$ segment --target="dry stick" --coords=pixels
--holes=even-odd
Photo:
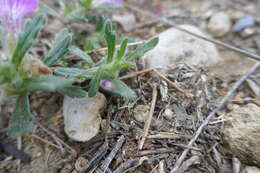
[[[172,173],[178,173],[178,170],[182,163],[189,151],[192,146],[198,138],[204,128],[209,122],[211,119],[216,113],[216,112],[220,111],[225,104],[229,101],[230,101],[234,93],[247,78],[255,71],[260,67],[260,62],[257,62],[249,71],[240,78],[228,92],[225,96],[221,101],[218,107],[212,111],[199,127],[194,136],[190,141],[187,149],[185,149],[177,161],[176,160],[175,166],[171,172]]]
[[[106,159],[105,159],[100,168],[102,171],[104,173],[106,172],[111,162],[117,153],[118,151],[122,146],[125,140],[125,137],[122,135],[118,140],[116,145],[110,153]]]
[[[144,70],[143,70],[131,73],[124,76],[120,77],[121,80],[124,79],[130,78],[135,76],[138,75],[147,73],[154,72],[162,79],[165,81],[175,89],[179,92],[183,94],[183,95],[187,97],[191,97],[191,94],[188,93],[182,89],[178,87],[175,83],[170,80],[156,69],[146,69]]]
[[[237,52],[241,54],[249,57],[255,60],[260,61],[260,56],[252,53],[246,50],[236,47],[220,41],[218,40],[213,39],[202,36],[189,31],[179,27],[175,23],[168,19],[164,17],[161,18],[148,11],[145,11],[145,10],[135,6],[133,6],[127,3],[124,3],[124,7],[125,6],[133,10],[143,14],[143,15],[151,17],[151,18],[160,20],[160,21],[169,25],[170,25],[178,30],[186,33],[196,37],[204,40],[215,44],[226,48],[233,51]]]
[[[201,164],[201,160],[202,161],[198,156],[192,156],[192,157],[185,161],[180,168],[178,172],[179,173],[183,173],[187,171],[191,166]]]
[[[154,111],[157,98],[157,84],[153,84],[152,89],[153,87],[152,100],[151,106],[148,118],[146,121],[144,126],[142,138],[141,138],[138,149],[140,150],[142,149],[146,138],[148,134],[149,129],[151,124],[152,118]]]
[[[175,89],[179,92],[183,94],[184,96],[188,97],[192,96],[191,95],[187,93],[187,92],[180,88],[173,82],[171,81],[156,69],[152,70],[161,78],[169,84]]]
[[[64,150],[64,148],[62,148],[62,147],[55,144],[46,140],[45,139],[33,134],[30,135],[30,136],[38,140],[42,141],[42,142],[54,147],[60,150]]]
[[[54,133],[50,131],[41,124],[39,123],[36,124],[44,131],[57,141],[62,144],[70,150],[71,150],[72,154],[76,154],[76,153],[75,149],[74,149],[67,144]]]
[[[131,73],[121,77],[119,79],[123,80],[124,79],[131,78],[135,76],[147,73],[153,72],[154,69],[147,69],[143,70]]]

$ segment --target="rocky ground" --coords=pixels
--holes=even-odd
[[[14,148],[8,147],[13,151],[18,145],[24,153],[18,153],[20,159],[28,163],[22,163],[5,152],[0,152],[0,173],[46,173],[109,172],[160,173],[169,172],[182,173],[186,172],[193,173],[260,173],[260,167],[260,78],[259,74],[260,68],[254,70],[252,74],[244,80],[231,97],[229,102],[224,104],[223,109],[218,109],[211,119],[206,118],[220,106],[222,100],[238,80],[245,75],[256,62],[247,56],[180,31],[163,20],[165,16],[175,25],[190,32],[209,38],[218,40],[256,54],[260,54],[260,0],[209,0],[163,0],[129,0],[124,3],[125,8],[116,10],[104,10],[119,26],[118,30],[119,36],[127,36],[136,41],[149,39],[155,36],[159,36],[160,42],[156,48],[149,52],[137,62],[137,67],[124,72],[120,75],[137,93],[138,99],[129,101],[100,94],[97,98],[83,102],[84,111],[80,112],[69,112],[66,105],[69,99],[64,99],[59,94],[38,92],[30,97],[37,124],[33,133],[19,139],[12,139],[4,135],[6,125],[11,109],[8,105],[4,105],[0,118],[3,117],[0,126],[2,148],[7,143]],[[90,24],[72,23],[62,23],[58,20],[51,18],[48,25],[41,34],[41,42],[32,50],[33,54],[41,57],[45,54],[53,34],[65,26],[86,37],[92,32],[94,27]],[[78,132],[70,134],[69,130],[75,127],[66,125],[69,120],[71,114],[92,114],[96,115],[91,120],[98,124],[92,123],[87,130],[83,128]],[[82,138],[95,136],[88,141],[78,142],[74,140]],[[48,4],[58,9],[55,3],[45,0]],[[78,133],[82,134],[87,131],[85,136],[77,136]],[[32,158],[29,163],[27,154]],[[90,102],[95,106],[91,106],[85,102]],[[102,52],[95,52],[94,56]],[[145,70],[154,68],[159,70]],[[190,145],[191,140],[195,141]],[[92,124],[93,128],[89,130]]]

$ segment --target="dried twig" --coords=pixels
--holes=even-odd
[[[37,123],[38,126],[44,131],[52,137],[57,143],[61,143],[62,144],[71,151],[72,154],[76,154],[76,153],[75,149],[74,149],[67,144],[54,133],[49,130],[42,125],[43,124]]]
[[[154,69],[147,69],[143,70],[131,73],[124,76],[120,77],[121,80],[124,79],[135,77],[135,76],[147,73],[153,72]]]
[[[175,152],[178,150],[175,148],[162,148],[158,149],[148,150],[143,150],[136,153],[127,154],[128,157],[138,157],[150,155],[161,154],[166,153],[170,153]]]
[[[165,173],[164,168],[164,160],[161,160],[159,163],[158,169],[158,173]]]
[[[197,165],[201,163],[201,159],[197,156],[192,156],[192,157],[185,161],[180,168],[179,167],[178,173],[183,173],[189,169],[192,165]]]
[[[153,86],[152,101],[150,110],[149,115],[146,121],[144,126],[143,133],[142,137],[139,143],[138,149],[142,150],[140,149],[142,149],[146,138],[148,134],[149,129],[151,124],[152,118],[154,111],[157,98],[157,93],[158,95],[157,88],[157,84],[154,84]]]
[[[187,97],[191,97],[191,94],[188,93],[182,89],[178,87],[175,83],[170,80],[160,72],[156,69],[147,69],[143,70],[131,73],[126,75],[122,77],[119,78],[121,79],[125,79],[133,77],[139,75],[152,72],[155,72],[160,78],[166,82],[175,89],[182,94]]]
[[[156,69],[152,70],[161,78],[165,81],[175,89],[179,92],[183,94],[183,95],[187,97],[191,97],[191,94],[188,94],[187,92],[180,88],[173,82],[166,77]]]
[[[98,150],[95,154],[89,161],[82,169],[82,172],[89,172],[94,166],[97,162],[101,160],[104,155],[105,155],[108,149],[108,142],[106,139],[105,142]]]
[[[53,143],[44,139],[45,138],[42,138],[34,134],[31,134],[30,136],[45,143],[58,149],[63,150],[64,150],[64,148]]]
[[[103,162],[100,168],[102,171],[103,172],[105,173],[111,162],[117,153],[118,151],[122,146],[125,140],[125,137],[122,135],[118,140],[116,145],[105,160]]]
[[[124,7],[125,6],[133,10],[143,14],[143,15],[148,16],[154,19],[158,19],[162,22],[167,24],[170,25],[178,30],[186,33],[196,37],[204,40],[215,44],[226,48],[230,50],[234,51],[251,58],[255,60],[260,61],[260,56],[252,53],[246,50],[230,45],[221,41],[205,37],[194,33],[181,28],[176,25],[175,23],[168,19],[164,17],[159,17],[150,12],[135,6],[131,5],[127,3],[124,3]]]
[[[216,112],[220,111],[227,102],[230,101],[234,93],[247,78],[260,67],[260,62],[258,62],[244,75],[240,78],[228,92],[225,96],[221,101],[218,107],[211,112],[208,116],[203,122],[196,132],[194,136],[190,141],[188,145],[190,147],[193,145],[200,135],[205,126],[207,126],[207,125],[211,119],[216,113]],[[184,151],[177,161],[176,160],[175,166],[171,172],[172,173],[178,173],[178,170],[183,161],[188,153],[190,149],[191,148],[188,148],[184,150]]]
[[[136,168],[136,167],[140,166],[143,162],[144,161],[148,159],[147,157],[143,157],[141,158],[131,158],[129,159],[125,162],[120,165],[113,173],[123,173],[130,169]]]

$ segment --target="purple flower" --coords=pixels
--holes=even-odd
[[[94,0],[93,2],[93,6],[96,7],[97,7],[104,4],[121,4],[123,0]]]
[[[27,14],[32,12],[37,8],[38,4],[38,0],[0,0],[0,21],[4,28],[5,29],[9,31],[14,31],[18,32],[21,28],[23,21],[24,18]]]
[[[107,90],[112,90],[114,88],[113,83],[109,80],[101,80],[100,83],[101,87]]]

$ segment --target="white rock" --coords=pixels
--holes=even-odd
[[[147,105],[137,105],[134,110],[133,113],[134,111],[134,117],[137,121],[141,122],[145,122],[147,120],[149,113],[150,107]]]
[[[242,173],[260,173],[260,169],[256,167],[250,166],[246,166]]]
[[[223,12],[219,12],[211,16],[211,17],[208,23],[208,31],[215,37],[221,37],[225,36],[228,32],[230,32],[232,25],[231,19],[229,15],[227,13]]]
[[[217,64],[219,60],[218,52],[216,46],[213,44],[185,33],[173,28],[172,28],[165,31],[158,35],[159,37],[159,42],[157,46],[153,49],[145,54],[141,59],[141,63],[143,64],[144,68],[161,68],[161,71],[165,73],[166,72],[174,68],[179,63],[185,63],[190,65],[201,66],[211,66]],[[194,26],[188,25],[181,25],[180,27],[186,30],[200,35],[206,37],[210,37],[201,31],[201,30]]]
[[[260,107],[254,104],[248,104],[244,106],[233,105],[235,109],[226,115],[227,119],[232,119],[225,122],[223,132],[224,140],[227,145],[227,151],[237,156],[240,161],[246,164],[253,165],[260,165],[260,111]]]
[[[102,94],[98,93],[95,97],[75,98],[65,97],[63,103],[63,110],[64,122],[65,126],[64,128],[67,135],[72,139],[76,141],[79,141],[84,142],[89,140],[96,135],[99,131],[99,129],[101,121],[101,117],[100,113],[104,110],[106,106],[106,101],[107,103],[105,96]]]

